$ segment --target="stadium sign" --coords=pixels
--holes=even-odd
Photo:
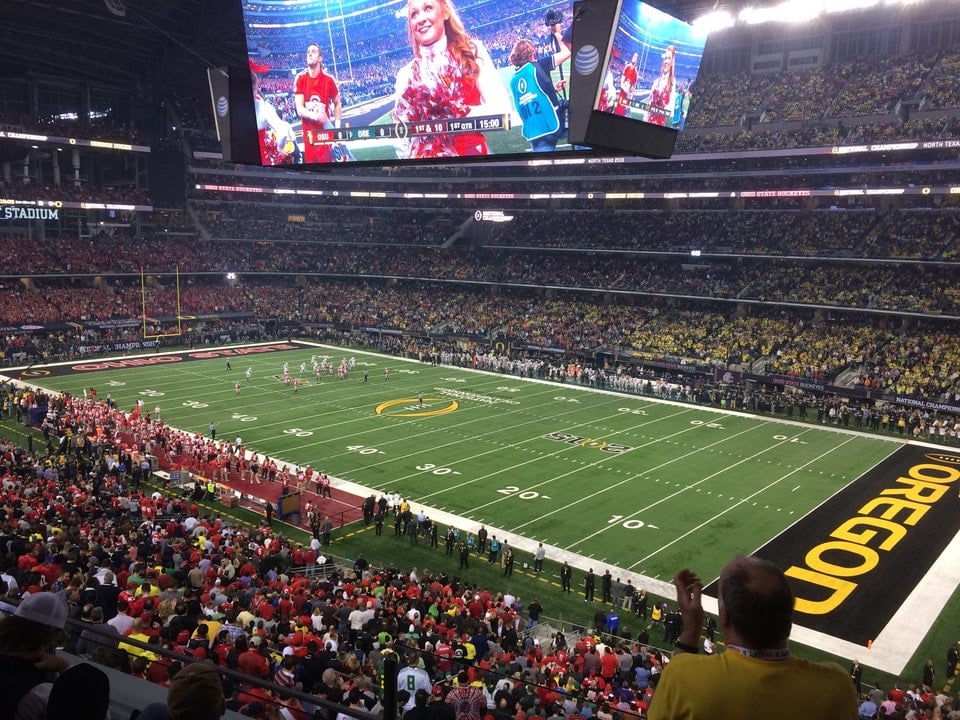
[[[474,216],[475,222],[484,222],[503,223],[512,221],[515,216],[508,215],[502,211],[475,210]]]
[[[155,349],[160,346],[158,340],[145,339],[134,341],[81,345],[77,350],[82,354],[106,353],[125,352]]]
[[[7,220],[59,220],[59,208],[46,208],[10,206],[2,208],[0,219]]]

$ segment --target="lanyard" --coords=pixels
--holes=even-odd
[[[764,650],[760,650],[745,648],[737,645],[727,644],[726,648],[747,657],[770,661],[782,661],[789,658],[790,652],[788,648]]]

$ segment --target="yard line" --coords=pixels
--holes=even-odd
[[[707,476],[639,509],[633,513],[624,516],[624,520],[630,519],[659,505],[717,476],[730,471],[731,469],[756,458],[789,442],[789,440],[784,440],[768,447],[725,468]],[[605,526],[599,530],[584,537],[566,547],[567,550],[609,530],[615,526]],[[806,463],[803,467],[819,460],[822,455]],[[673,543],[669,543],[655,552],[660,552]],[[629,567],[630,570],[645,559],[644,558]],[[799,468],[793,470],[784,477],[788,477],[796,472]],[[583,498],[571,504],[577,504],[589,498]],[[841,446],[852,440],[851,438],[843,442]]]
[[[435,434],[449,433],[479,422],[485,422],[489,421],[489,416],[479,416],[452,426],[448,424],[428,428],[422,432],[404,435],[395,439],[378,442],[380,447],[388,447],[395,444],[410,445],[412,440]],[[367,430],[337,437],[326,437],[322,440],[315,443],[302,444],[300,448],[307,448],[313,445],[325,445],[338,441],[353,441],[369,434],[380,434],[384,428],[374,427]],[[408,454],[385,459],[379,463],[371,463],[363,467],[372,468],[423,453],[421,449]],[[531,408],[518,407],[513,409],[504,411],[503,415],[529,413]],[[546,421],[543,416],[517,424],[514,428]],[[438,449],[466,442],[462,439],[457,439],[441,445],[436,445],[433,449]],[[503,427],[498,427],[490,432],[471,436],[475,438],[480,438],[503,431]],[[569,412],[554,414],[552,418],[579,412],[581,408],[573,408]],[[369,420],[369,417],[326,426],[324,429],[342,424]],[[325,455],[329,457],[336,457],[349,454],[344,452]],[[477,405],[473,409],[477,410],[484,409],[485,406]],[[464,410],[469,413],[470,408]]]
[[[720,512],[684,533],[675,537],[652,552],[641,558],[626,569],[631,570],[703,527],[712,523],[723,516],[784,480],[796,474],[808,466],[820,461],[827,456],[851,442],[854,438],[848,438],[841,443],[776,479],[746,497],[739,500],[725,510]],[[681,489],[669,496],[650,504],[649,506],[627,516],[628,519],[644,511],[676,496],[742,463],[737,462],[722,471],[709,475],[693,484]],[[768,450],[772,450],[785,443],[778,443],[740,462],[745,462],[761,455]],[[601,533],[607,531],[610,527],[605,527],[581,540],[581,542],[597,536]]]
[[[616,483],[604,487],[596,492],[569,503],[563,507],[540,515],[534,519],[516,526],[508,531],[518,534],[519,529],[557,513],[567,511],[572,506],[586,501],[595,499],[598,495],[650,474],[662,468],[713,447],[727,442],[745,434],[764,427],[767,423],[762,423],[731,435],[672,459],[656,467],[644,470]],[[700,428],[690,427],[672,435],[664,436],[638,447],[638,449],[659,443],[670,438]],[[531,487],[530,489],[536,488],[565,476],[573,474],[587,468],[578,469]],[[563,549],[567,550],[583,540],[579,540]],[[624,516],[624,520],[628,519],[633,516]]]
[[[569,446],[523,462],[515,464],[458,484],[444,487],[436,492],[421,496],[416,502],[423,502],[423,500],[483,481],[496,476],[504,472],[512,472],[523,466],[578,449],[576,446]],[[596,465],[610,460],[612,458],[601,458],[601,459],[539,484],[530,486],[531,489],[541,486],[561,477],[588,469]],[[680,412],[646,421],[625,429],[620,432],[627,432],[651,423],[686,413]],[[461,459],[454,462],[468,462],[493,452],[501,452],[504,448],[500,447]],[[508,498],[502,497],[478,506],[473,510],[479,510]],[[506,446],[512,448],[537,439],[543,436],[538,436]],[[668,437],[679,435],[697,429],[695,426],[680,431]]]
[[[455,430],[477,422],[488,422],[490,417],[484,416],[466,422],[462,422],[453,428],[446,426],[434,427],[420,433],[406,435],[377,444],[384,447],[396,444],[410,445],[410,440],[437,433],[449,433]],[[549,417],[539,417],[511,426],[511,430],[534,424],[538,425],[550,420],[555,421],[567,415],[582,413],[582,408],[572,408],[568,411],[551,413]],[[422,448],[407,454],[386,458],[381,461],[364,465],[362,469],[371,469],[397,461],[423,454]],[[698,408],[684,408],[682,411],[658,418],[654,418],[621,431],[626,432],[663,419],[696,411]],[[477,454],[450,461],[451,464],[466,462],[496,452],[502,452],[504,447],[500,446]],[[435,445],[431,451],[462,444],[466,441],[460,437],[446,443]],[[509,449],[543,437],[541,432],[518,442],[505,446]],[[382,428],[373,428],[369,430],[343,437],[343,440],[358,438],[368,433],[378,433]],[[479,439],[502,432],[504,427],[497,427],[489,432],[472,435],[473,439]],[[535,409],[518,407],[514,409],[504,411],[503,415],[528,413]],[[564,431],[575,430],[580,427],[602,421],[602,418],[566,427]],[[402,480],[416,476],[412,474],[395,479]],[[350,453],[337,453],[326,457],[335,457]],[[327,444],[332,439],[328,438],[321,442]],[[603,407],[599,403],[596,407]]]
[[[436,433],[447,433],[479,421],[483,422],[487,418],[479,417],[466,422],[460,422],[452,428],[448,425],[429,429],[421,433],[409,434],[397,439],[378,443],[382,447],[400,443],[408,446],[412,440]],[[383,428],[372,428],[366,431],[344,435],[339,438],[332,438],[326,435],[322,440],[312,443],[301,443],[297,449],[301,451],[312,446],[328,445],[338,439],[355,441],[368,433],[378,434]],[[582,408],[573,408],[563,413],[551,413],[519,424],[513,427],[518,428],[526,425],[537,424],[580,412]],[[381,462],[365,464],[360,470],[370,470],[381,465],[388,465],[423,453],[422,448],[407,454],[386,458]],[[338,407],[308,416],[301,415],[298,420],[298,424],[311,426],[316,418],[329,414],[338,415],[353,408]],[[525,395],[524,399],[536,402],[538,397],[558,392],[558,387],[551,384],[544,387],[543,391]],[[473,391],[481,391],[486,387],[504,384],[503,378],[495,376],[487,383],[474,383],[469,387]],[[290,419],[286,418],[276,422],[258,422],[256,428],[258,433],[263,429],[288,423]],[[502,452],[503,446],[455,461],[466,462],[496,452]],[[367,421],[369,418],[356,418],[324,426],[324,431],[333,427]],[[504,414],[536,412],[537,408],[519,406],[514,409],[506,410]],[[433,450],[461,444],[465,441],[458,438],[447,443],[434,446]],[[604,418],[599,418],[587,423],[566,427],[565,431],[574,430],[585,425],[604,421]],[[398,482],[422,475],[422,471],[397,478],[392,482]],[[681,411],[665,417],[695,412],[697,408],[684,407]],[[541,435],[534,435],[523,441],[513,444],[507,447],[516,447],[526,442],[538,439]],[[653,419],[647,422],[626,429],[620,432],[627,432],[657,420]],[[623,398],[618,396],[609,398],[610,403],[623,403]],[[350,454],[345,452],[324,455],[325,459]],[[479,438],[502,431],[502,428],[497,428],[489,433],[473,436]],[[256,451],[257,442],[251,442],[247,447],[252,451]],[[560,454],[574,448],[564,448],[549,456]],[[641,407],[647,407],[657,404],[650,402],[642,402]],[[375,394],[382,395],[382,390],[377,389]],[[588,388],[574,388],[581,392]],[[341,473],[345,479],[349,479],[349,475]],[[484,406],[478,405],[475,409],[480,409]],[[191,373],[198,376],[203,374]]]
[[[347,418],[335,423],[322,424],[322,418],[329,416],[343,416],[346,411],[356,414],[358,408],[337,404],[338,398],[321,397],[318,407],[323,412],[298,413],[296,421],[299,425],[307,425],[307,429],[315,429],[318,424],[324,432],[335,428],[369,421],[369,416]],[[261,434],[265,430],[286,425],[289,426],[291,419],[285,409],[269,411],[269,416],[280,418],[275,421],[270,419],[256,423],[256,433]],[[326,445],[337,440],[353,440],[368,433],[379,433],[383,428],[375,427],[368,430],[335,437],[324,435],[323,439],[316,442],[299,444],[298,448],[302,450],[314,446]],[[367,394],[383,396],[383,390],[375,390]],[[451,427],[447,425],[441,428],[432,429],[430,432],[446,430]],[[309,400],[309,390],[297,397],[305,397]],[[260,393],[270,396],[276,393]],[[545,390],[543,394],[548,394],[550,390]],[[242,407],[239,412],[245,412]],[[269,437],[263,439],[269,442]],[[356,397],[354,392],[351,397]],[[251,412],[256,410],[251,408]],[[389,442],[399,442],[399,440]]]

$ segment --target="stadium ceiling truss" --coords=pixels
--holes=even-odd
[[[0,75],[7,78],[59,78],[87,83],[131,88],[143,84],[158,86],[176,83],[181,67],[192,63],[195,71],[201,65],[227,64],[243,60],[242,44],[243,36],[239,2],[227,0],[3,0],[0,4]]]

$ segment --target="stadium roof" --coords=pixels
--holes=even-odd
[[[97,84],[131,86],[144,82],[163,84],[165,77],[176,77],[176,64],[193,55],[194,63],[223,64],[243,58],[240,6],[236,0],[3,0],[0,4],[0,75],[6,78],[25,77],[61,77]]]
[[[208,65],[224,65],[244,61],[242,23],[239,0],[3,0],[0,4],[0,75],[7,77],[64,77],[111,85],[127,85],[143,81],[164,83],[166,73],[175,72],[177,62],[201,62]],[[703,0],[654,0],[654,4],[687,20],[718,7],[731,7],[734,3]]]
[[[1,0],[0,5],[0,77],[68,78],[90,83],[129,87],[145,83],[162,87],[175,87],[187,75],[181,71],[190,68],[198,78],[197,66],[216,66],[245,63],[241,0]],[[814,7],[833,11],[875,4],[910,4],[918,0],[724,0],[648,0],[651,4],[691,22],[713,11],[725,11],[735,18],[745,7],[776,8],[775,19],[783,21]]]

